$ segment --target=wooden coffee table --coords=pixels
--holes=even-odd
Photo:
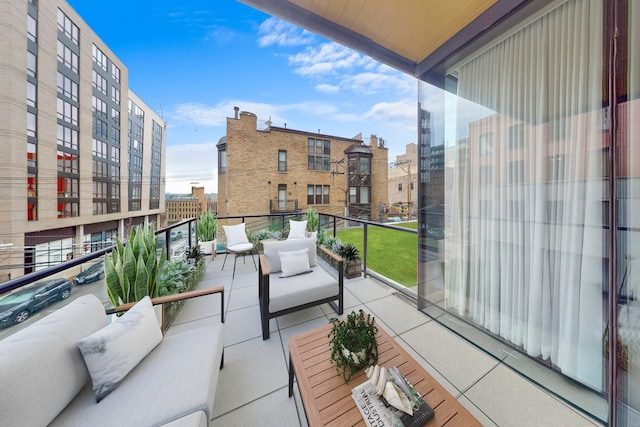
[[[328,335],[332,325],[330,323],[325,326],[294,336],[289,341],[289,397],[292,397],[294,376],[296,378],[307,417],[310,426],[365,426],[364,421],[351,396],[351,389],[367,379],[363,369],[355,374],[347,385],[337,372],[335,365],[330,359],[331,351],[328,340]],[[378,364],[385,367],[396,366],[400,371],[418,391],[435,411],[435,417],[426,425],[430,427],[443,426],[481,426],[480,422],[465,408],[379,326],[377,338],[379,357]]]

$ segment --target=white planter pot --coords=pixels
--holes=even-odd
[[[217,244],[217,239],[213,239],[215,240],[207,241],[200,241],[199,244],[201,251],[205,254],[209,255],[213,253]]]

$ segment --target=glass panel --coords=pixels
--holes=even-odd
[[[618,106],[618,133],[617,156],[619,163],[616,173],[617,181],[617,205],[619,209],[617,234],[619,257],[616,288],[618,334],[617,339],[617,357],[619,401],[618,410],[618,425],[640,425],[640,299],[640,219],[639,213],[640,203],[640,33],[640,3],[636,1],[628,1],[628,16],[624,16],[624,12],[620,9],[621,19],[628,19],[628,48],[627,69],[618,69],[619,75],[626,75],[627,87],[618,88],[625,94],[618,94],[618,99],[625,99]],[[620,61],[620,65],[624,65],[626,61]]]
[[[420,140],[420,272],[418,289],[421,307],[458,316],[485,333],[479,334],[444,316],[441,320],[519,371],[527,369],[526,375],[604,421],[608,415],[601,393],[606,393],[603,333],[606,326],[606,275],[608,234],[603,221],[602,204],[607,198],[607,180],[603,178],[602,148],[606,141],[602,125],[603,109],[603,39],[603,0],[571,0],[555,2],[537,16],[533,15],[452,66],[438,88],[420,83],[420,117],[428,118],[429,128],[423,130]],[[504,357],[504,342],[512,348],[514,359]],[[541,364],[522,363],[526,356],[539,360]],[[551,372],[557,372],[573,381],[555,378]],[[444,152],[444,161],[435,161],[437,153]],[[545,372],[544,363],[553,369]]]

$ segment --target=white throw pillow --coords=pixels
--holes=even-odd
[[[290,220],[289,223],[290,229],[288,239],[302,238],[306,238],[306,232],[307,220],[301,221],[296,221]]]
[[[241,244],[249,243],[249,241],[246,232],[245,223],[241,223],[233,226],[223,226],[227,242],[227,246],[229,247]]]
[[[114,390],[132,369],[149,353],[160,343],[163,337],[157,318],[149,297],[145,296],[121,317],[109,325],[78,341],[78,346],[82,354],[92,379],[94,394],[98,402]]]
[[[289,277],[304,273],[310,272],[310,269],[308,253],[308,249],[306,247],[305,249],[286,252],[279,252],[282,273],[279,277]]]

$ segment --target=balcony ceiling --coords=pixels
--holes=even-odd
[[[418,77],[432,66],[443,59],[442,51],[453,52],[464,43],[458,37],[457,46],[444,46],[467,27],[472,29],[466,32],[477,35],[521,5],[524,1],[512,0],[306,0],[239,0],[251,6],[359,51],[393,67]]]

